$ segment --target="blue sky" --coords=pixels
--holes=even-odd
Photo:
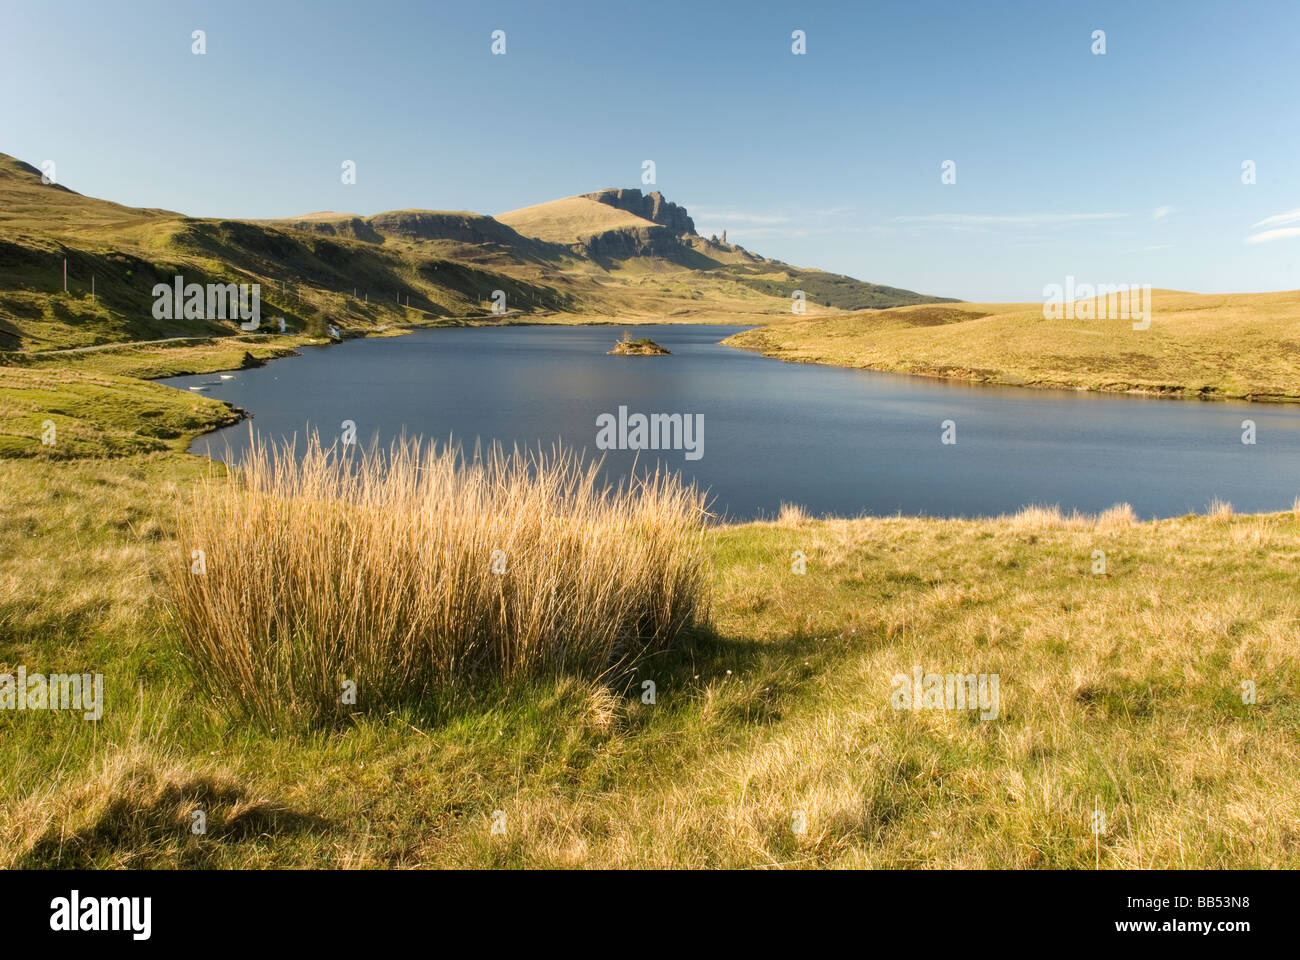
[[[725,2],[333,2],[133,0],[129,3],[6,0],[0,10],[0,150],[35,164],[55,160],[59,182],[83,193],[200,216],[273,217],[330,209],[368,214],[406,206],[491,213],[609,186],[640,186],[642,160],[654,159],[658,190],[689,209],[701,231],[727,230],[729,239],[767,256],[934,294],[989,300],[1038,300],[1049,282],[1129,282],[1202,291],[1256,291],[1300,288],[1300,1],[1278,0],[1143,2]],[[806,31],[807,54],[790,53],[794,29]],[[489,51],[495,29],[506,31],[506,56]],[[194,29],[206,31],[206,55],[191,53]],[[357,183],[340,183],[344,160],[357,163]],[[941,184],[941,163],[956,163],[956,184]],[[1096,29],[1106,32],[1106,55],[1090,52]],[[1246,160],[1255,162],[1256,184],[1240,182]]]

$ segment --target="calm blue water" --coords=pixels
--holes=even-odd
[[[622,328],[545,326],[424,330],[394,339],[357,340],[232,374],[170,378],[166,383],[232,402],[254,414],[253,426],[262,436],[286,437],[315,427],[327,441],[337,437],[343,420],[355,420],[359,443],[410,435],[550,447],[556,440],[596,453],[597,415],[619,412],[703,414],[703,457],[691,462],[682,451],[641,452],[639,464],[661,460],[710,491],[716,509],[737,520],[776,513],[782,501],[801,503],[815,513],[862,514],[997,515],[1035,502],[1094,512],[1126,500],[1144,517],[1200,512],[1217,496],[1244,512],[1288,509],[1300,490],[1300,411],[1273,405],[1176,401],[970,385],[821,366],[788,364],[717,345],[738,327],[666,325],[634,328],[673,351],[669,358],[607,357]],[[198,438],[191,451],[238,458],[248,439],[246,423]],[[633,452],[608,452],[604,463],[611,477],[632,469]],[[1241,444],[1243,418],[1257,423],[1257,444]],[[956,421],[956,445],[941,444],[941,423]]]

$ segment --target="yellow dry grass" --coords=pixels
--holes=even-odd
[[[106,676],[103,720],[0,711],[0,766],[23,773],[0,781],[0,863],[5,866],[426,867],[478,866],[881,867],[1247,868],[1300,866],[1300,657],[1297,645],[1300,514],[1194,516],[1137,524],[1122,506],[1092,517],[1035,507],[1002,519],[808,519],[792,506],[781,520],[706,531],[713,626],[638,664],[630,680],[540,676],[429,717],[408,709],[371,711],[325,733],[246,723],[190,684],[154,594],[193,545],[172,520],[193,498],[198,461],[172,454],[110,461],[0,461],[0,668],[103,670]],[[891,677],[914,668],[1000,675],[998,718],[957,710],[901,711],[891,705]],[[269,592],[259,560],[242,583],[252,596]],[[207,812],[208,834],[189,832],[195,810]],[[796,549],[808,560],[803,575],[790,567]],[[658,685],[652,703],[641,696],[645,680]],[[621,555],[601,569],[618,578]]]
[[[613,230],[636,228],[654,228],[657,224],[634,214],[583,196],[574,196],[522,208],[497,215],[495,219],[509,226],[523,235],[548,242],[571,244],[590,236]]]
[[[314,724],[394,705],[444,697],[478,679],[509,683],[540,674],[598,676],[618,666],[626,670],[648,652],[665,650],[706,612],[703,496],[674,475],[654,473],[612,490],[598,485],[598,466],[563,452],[546,455],[492,450],[465,462],[456,450],[403,441],[387,449],[323,448],[313,435],[300,456],[290,447],[255,443],[238,470],[196,487],[176,519],[182,551],[167,568],[172,613],[198,678],[219,702],[272,723],[295,719]]]
[[[1074,304],[1091,304],[1087,319],[1046,319],[1042,303],[923,305],[780,323],[735,335],[725,343],[782,359],[1003,384],[1141,392],[1208,398],[1239,398],[1300,401],[1300,291],[1252,294],[1200,294],[1154,289],[1150,328],[1135,331],[1132,320],[1120,317],[1118,297],[1099,298]]]

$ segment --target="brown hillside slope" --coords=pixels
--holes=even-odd
[[[1131,320],[1119,318],[1118,302],[1094,300],[1091,312],[1115,319],[1046,319],[1041,303],[922,306],[798,320],[742,333],[726,340],[728,344],[785,360],[865,368],[993,383],[1202,397],[1300,401],[1300,291],[1251,294],[1200,294],[1169,290],[1153,290],[1150,328],[1136,331]]]

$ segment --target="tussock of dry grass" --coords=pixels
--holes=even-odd
[[[1015,530],[1040,530],[1055,529],[1108,531],[1128,529],[1138,522],[1137,514],[1129,503],[1117,504],[1098,514],[1087,514],[1076,510],[1066,516],[1058,506],[1032,505],[1023,508],[1015,514],[999,518]]]
[[[291,448],[256,444],[237,473],[197,486],[176,522],[183,553],[167,568],[171,612],[199,680],[224,705],[272,722],[292,717],[313,723],[427,697],[479,676],[509,682],[544,672],[593,676],[667,645],[705,614],[708,573],[703,544],[704,498],[674,476],[655,474],[615,490],[597,487],[597,466],[563,453],[548,456],[494,451],[467,461],[453,451],[407,442],[358,454],[322,448],[314,437],[299,458]],[[192,574],[191,550],[203,550],[206,573]],[[347,680],[356,685],[355,703],[342,702]]]
[[[1207,512],[1207,516],[1212,520],[1218,522],[1227,522],[1231,520],[1234,514],[1232,503],[1216,498],[1209,505]]]
[[[807,522],[811,519],[803,505],[782,501],[776,523],[781,527],[795,527]]]

